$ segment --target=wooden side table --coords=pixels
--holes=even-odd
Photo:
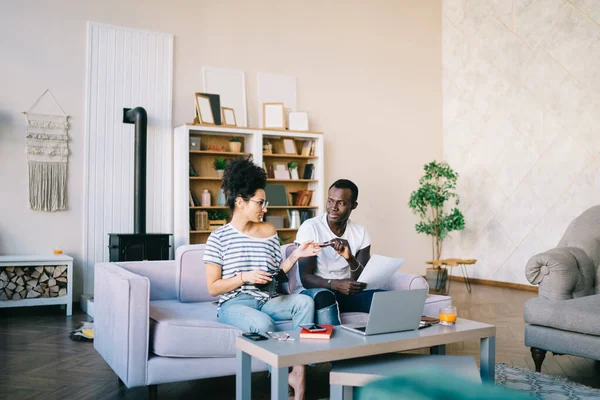
[[[442,268],[447,267],[455,267],[460,266],[466,288],[468,289],[469,295],[472,291],[471,283],[468,275],[466,267],[469,265],[473,265],[478,261],[475,259],[468,259],[448,258],[450,259],[436,260],[429,260],[425,263],[433,266]],[[450,289],[451,283],[451,279],[449,279],[448,284],[447,292],[448,294]]]

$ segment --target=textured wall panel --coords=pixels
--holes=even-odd
[[[460,174],[458,191],[466,201],[461,202],[467,225],[463,232],[453,234],[445,244],[444,257],[473,257],[479,260],[470,270],[474,277],[525,284],[524,267],[529,258],[556,245],[570,221],[587,208],[600,202],[600,123],[600,1],[589,0],[443,0],[443,94],[444,157]]]
[[[133,233],[133,198],[134,124],[122,124],[123,108],[144,107],[148,114],[147,185],[147,232],[172,232],[172,81],[173,35],[88,23],[88,60],[86,126],[85,198],[84,251],[84,294],[93,293],[93,267],[95,263],[108,260],[108,233]]]

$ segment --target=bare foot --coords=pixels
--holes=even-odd
[[[288,380],[289,384],[294,390],[294,400],[304,400],[305,398],[306,370],[305,366],[294,366],[292,370],[289,375]]]

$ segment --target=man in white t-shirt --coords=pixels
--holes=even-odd
[[[296,242],[301,243],[311,240],[317,243],[329,243],[318,256],[305,258],[299,261],[299,275],[302,287],[296,288],[294,292],[309,295],[314,299],[316,312],[315,323],[340,325],[340,312],[369,312],[373,294],[377,290],[365,290],[365,284],[356,281],[370,258],[371,240],[365,228],[349,219],[351,212],[357,207],[358,189],[354,183],[345,179],[340,179],[332,184],[329,189],[326,207],[327,213],[307,220],[302,224],[297,233]]]

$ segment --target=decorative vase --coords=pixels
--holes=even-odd
[[[207,211],[197,211],[195,214],[195,229],[198,230],[208,230],[209,228],[208,219],[208,215]]]
[[[430,289],[430,293],[445,294],[447,289],[446,289],[448,277],[448,270],[445,268],[426,268],[426,279],[429,285]]]
[[[299,211],[297,210],[292,210],[290,213],[290,215],[289,228],[296,229],[298,229],[300,226],[300,218]]]
[[[204,188],[201,193],[201,204],[199,204],[203,207],[210,207],[211,205],[211,194],[208,188]]]
[[[267,144],[263,144],[263,154],[272,154],[272,144],[268,143]]]
[[[218,206],[225,206],[226,204],[226,198],[225,193],[223,188],[222,187],[219,191],[219,193],[217,203]]]
[[[217,177],[222,178],[224,173],[224,170],[216,170],[217,174]]]
[[[241,142],[231,142],[230,140],[229,145],[230,152],[235,153],[240,153],[241,151]]]

